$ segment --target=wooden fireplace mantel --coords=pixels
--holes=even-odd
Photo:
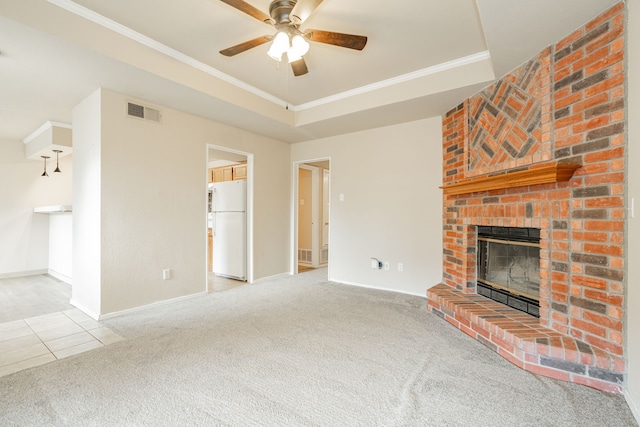
[[[444,194],[453,195],[467,194],[469,193],[534,185],[568,181],[572,177],[574,173],[581,165],[573,164],[559,164],[555,162],[550,164],[536,165],[530,169],[514,171],[490,176],[482,176],[466,179],[456,183],[444,185],[438,188],[444,189]]]

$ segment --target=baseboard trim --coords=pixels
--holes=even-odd
[[[634,417],[638,423],[639,425],[640,423],[640,411],[637,406],[631,395],[629,393],[627,388],[625,388],[623,394],[628,405]]]
[[[89,309],[85,306],[72,298],[69,303],[86,314],[93,319],[97,321],[99,320],[99,314]]]
[[[49,269],[47,273],[49,275],[61,281],[70,285],[72,285],[72,278],[70,277],[50,269]]]
[[[405,291],[397,289],[382,287],[367,285],[359,283],[347,281],[343,281],[338,279],[333,278],[329,278],[329,281],[340,284],[365,288],[378,290],[398,293],[415,296],[421,297],[426,299],[426,288],[424,294],[420,294],[412,292]]]
[[[100,321],[109,319],[117,317],[122,315],[134,313],[143,310],[164,305],[171,304],[181,301],[198,297],[205,296],[209,293],[206,291],[196,293],[187,295],[165,300],[159,301],[144,305],[122,310],[105,314],[98,316]]]
[[[290,277],[294,274],[290,273],[282,273],[278,274],[261,278],[258,279],[251,283],[259,284],[257,283],[259,283],[267,281],[280,279],[288,277]]]
[[[28,276],[40,275],[47,274],[49,270],[45,269],[40,269],[42,270],[35,270],[25,271],[19,272],[5,273],[0,274],[0,279],[7,278],[23,277]]]

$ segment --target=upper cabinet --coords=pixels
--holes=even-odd
[[[227,167],[217,168],[214,174],[214,182],[218,182],[231,181],[233,178],[233,168],[230,166]]]
[[[237,180],[243,180],[247,179],[247,167],[246,163],[241,163],[243,164],[239,164],[209,169],[208,178],[210,183]]]
[[[245,164],[238,164],[240,165],[235,165],[231,168],[233,169],[232,174],[232,179],[235,180],[240,180],[247,179],[247,165]]]

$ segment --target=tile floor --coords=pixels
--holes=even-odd
[[[315,268],[310,266],[302,265],[299,264],[298,267],[298,273],[301,273],[314,270]]]
[[[223,277],[217,276],[212,272],[208,272],[208,292],[217,292],[226,290],[230,289],[247,284],[247,282],[237,280]],[[314,268],[308,266],[298,265],[298,273],[301,273],[314,270]]]
[[[77,309],[73,308],[60,312],[7,322],[0,324],[0,376],[6,375],[74,355],[122,340],[123,338]]]
[[[242,281],[223,277],[217,276],[212,272],[208,272],[208,288],[209,292],[218,292],[226,290],[247,284],[247,282]]]
[[[54,301],[60,307],[71,307],[67,302],[70,296],[70,288],[65,284],[59,285],[57,280],[46,275],[23,278],[0,280],[0,294],[6,306],[2,309],[4,318],[0,316],[0,337],[0,376],[37,366],[87,351],[122,340],[120,336],[74,307],[49,314],[43,314],[24,319],[10,320],[18,318],[28,310],[38,310],[35,312],[46,312],[52,309]],[[245,285],[246,282],[220,277],[210,273],[208,279],[209,292],[218,292]],[[14,299],[8,301],[8,295]]]

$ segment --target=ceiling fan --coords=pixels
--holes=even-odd
[[[299,28],[324,0],[273,0],[269,7],[269,16],[243,0],[220,0],[225,3],[261,21],[274,26],[276,30],[275,35],[266,35],[241,43],[220,51],[221,54],[230,57],[266,43],[272,41],[268,55],[278,61],[282,60],[282,55],[286,53],[288,62],[290,63],[295,76],[300,76],[309,72],[303,56],[309,49],[308,41],[318,42],[356,50],[362,50],[368,41],[366,36],[348,34],[312,29],[303,31]]]

